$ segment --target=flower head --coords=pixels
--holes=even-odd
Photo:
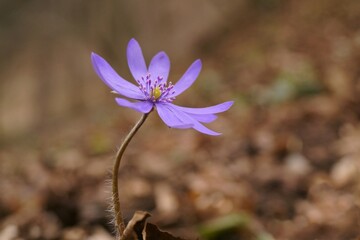
[[[127,59],[130,70],[138,86],[131,83],[120,77],[108,63],[103,58],[93,52],[91,57],[94,68],[99,77],[116,93],[126,98],[117,97],[116,102],[121,106],[131,108],[142,113],[149,113],[154,107],[166,125],[172,128],[178,128],[182,129],[191,128],[208,135],[220,135],[220,133],[210,130],[201,123],[209,123],[213,121],[218,117],[215,114],[228,110],[232,105],[233,101],[225,102],[214,106],[202,108],[190,108],[178,106],[172,103],[176,97],[190,87],[199,75],[202,65],[200,60],[195,61],[175,85],[167,81],[170,69],[170,61],[165,52],[160,52],[153,57],[148,68],[147,68],[142,52],[141,47],[135,39],[131,39],[127,48]],[[136,101],[130,101],[126,99],[131,99]]]

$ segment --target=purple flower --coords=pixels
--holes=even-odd
[[[210,135],[220,135],[220,133],[210,130],[201,123],[209,123],[213,121],[218,117],[215,114],[228,110],[232,105],[233,101],[226,102],[213,106],[202,108],[191,108],[183,107],[172,104],[176,97],[191,86],[199,75],[202,65],[200,60],[195,61],[175,85],[167,81],[170,69],[170,61],[165,52],[160,52],[153,57],[148,68],[147,67],[142,52],[141,47],[135,39],[131,39],[127,48],[127,58],[129,67],[132,74],[138,85],[137,86],[125,80],[117,74],[114,70],[103,58],[93,52],[91,56],[93,65],[97,74],[114,92],[128,99],[116,97],[116,102],[121,106],[131,108],[142,113],[149,113],[154,107],[166,125],[172,128],[178,128],[182,129],[193,128],[198,131]],[[126,99],[136,100],[132,103]]]

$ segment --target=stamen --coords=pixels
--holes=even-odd
[[[163,79],[165,79],[161,76],[157,76],[154,81],[154,79],[151,79],[151,75],[152,74],[148,73],[146,75],[141,77],[142,83],[140,80],[136,80],[139,86],[140,91],[144,94],[146,99],[155,103],[156,102],[161,102],[168,103],[172,102],[175,98],[176,97],[170,97],[176,92],[172,90],[174,86],[171,81],[170,83],[162,82]]]

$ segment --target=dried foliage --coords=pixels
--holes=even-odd
[[[151,222],[175,236],[187,239],[292,239],[296,240],[311,239],[327,240],[356,239],[360,234],[359,227],[360,89],[359,21],[360,10],[358,1],[312,1],[248,0],[232,6],[222,22],[210,23],[211,28],[193,38],[191,44],[203,61],[203,71],[197,84],[176,101],[187,106],[204,106],[231,98],[236,100],[234,108],[219,118],[211,127],[222,130],[223,137],[211,138],[189,131],[167,130],[156,116],[151,116],[139,133],[142,137],[135,137],[124,157],[119,182],[124,215],[128,223],[137,209],[152,213]],[[61,56],[47,51],[38,53],[46,40],[33,41],[39,48],[25,48],[24,55],[12,55],[3,74],[1,85],[2,127],[6,133],[1,139],[0,162],[0,239],[83,239],[102,240],[113,239],[107,204],[110,189],[103,179],[109,179],[109,171],[117,145],[139,116],[123,109],[108,107],[113,100],[99,93],[96,77],[90,67],[89,52],[96,46],[111,57],[121,60],[123,55],[118,50],[134,33],[129,31],[127,40],[109,35],[111,28],[102,30],[103,24],[88,20],[98,29],[86,36],[103,35],[102,41],[92,40],[89,47],[80,36],[77,41],[59,39]],[[21,1],[13,1],[27,8],[20,8],[30,12],[31,6]],[[74,8],[73,16],[90,12]],[[66,106],[74,111],[63,111],[53,106]],[[76,96],[82,98],[79,105],[71,103]],[[42,84],[36,85],[35,76],[42,76]],[[187,66],[173,70],[181,74]],[[34,7],[30,16],[34,16],[39,6]],[[12,16],[6,13],[0,22],[5,26],[5,16]],[[22,52],[21,47],[18,51],[5,47],[6,51]],[[54,64],[59,59],[65,64],[60,66]],[[3,93],[13,92],[13,98]],[[5,107],[8,103],[19,108]],[[67,8],[53,10],[67,12]],[[20,124],[32,120],[34,124]],[[37,104],[27,104],[35,99]],[[175,47],[182,50],[181,44]]]

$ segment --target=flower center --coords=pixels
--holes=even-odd
[[[145,95],[146,99],[155,103],[156,102],[171,102],[176,98],[171,96],[176,92],[174,91],[173,90],[173,86],[174,87],[171,82],[167,83],[163,82],[163,78],[162,76],[158,76],[155,80],[156,81],[152,81],[151,75],[149,72],[146,76],[141,78],[141,80],[137,80],[138,85],[139,83],[139,88],[143,93]]]
[[[156,101],[159,97],[160,97],[162,93],[159,87],[157,87],[159,86],[155,87],[152,93],[152,95]]]

